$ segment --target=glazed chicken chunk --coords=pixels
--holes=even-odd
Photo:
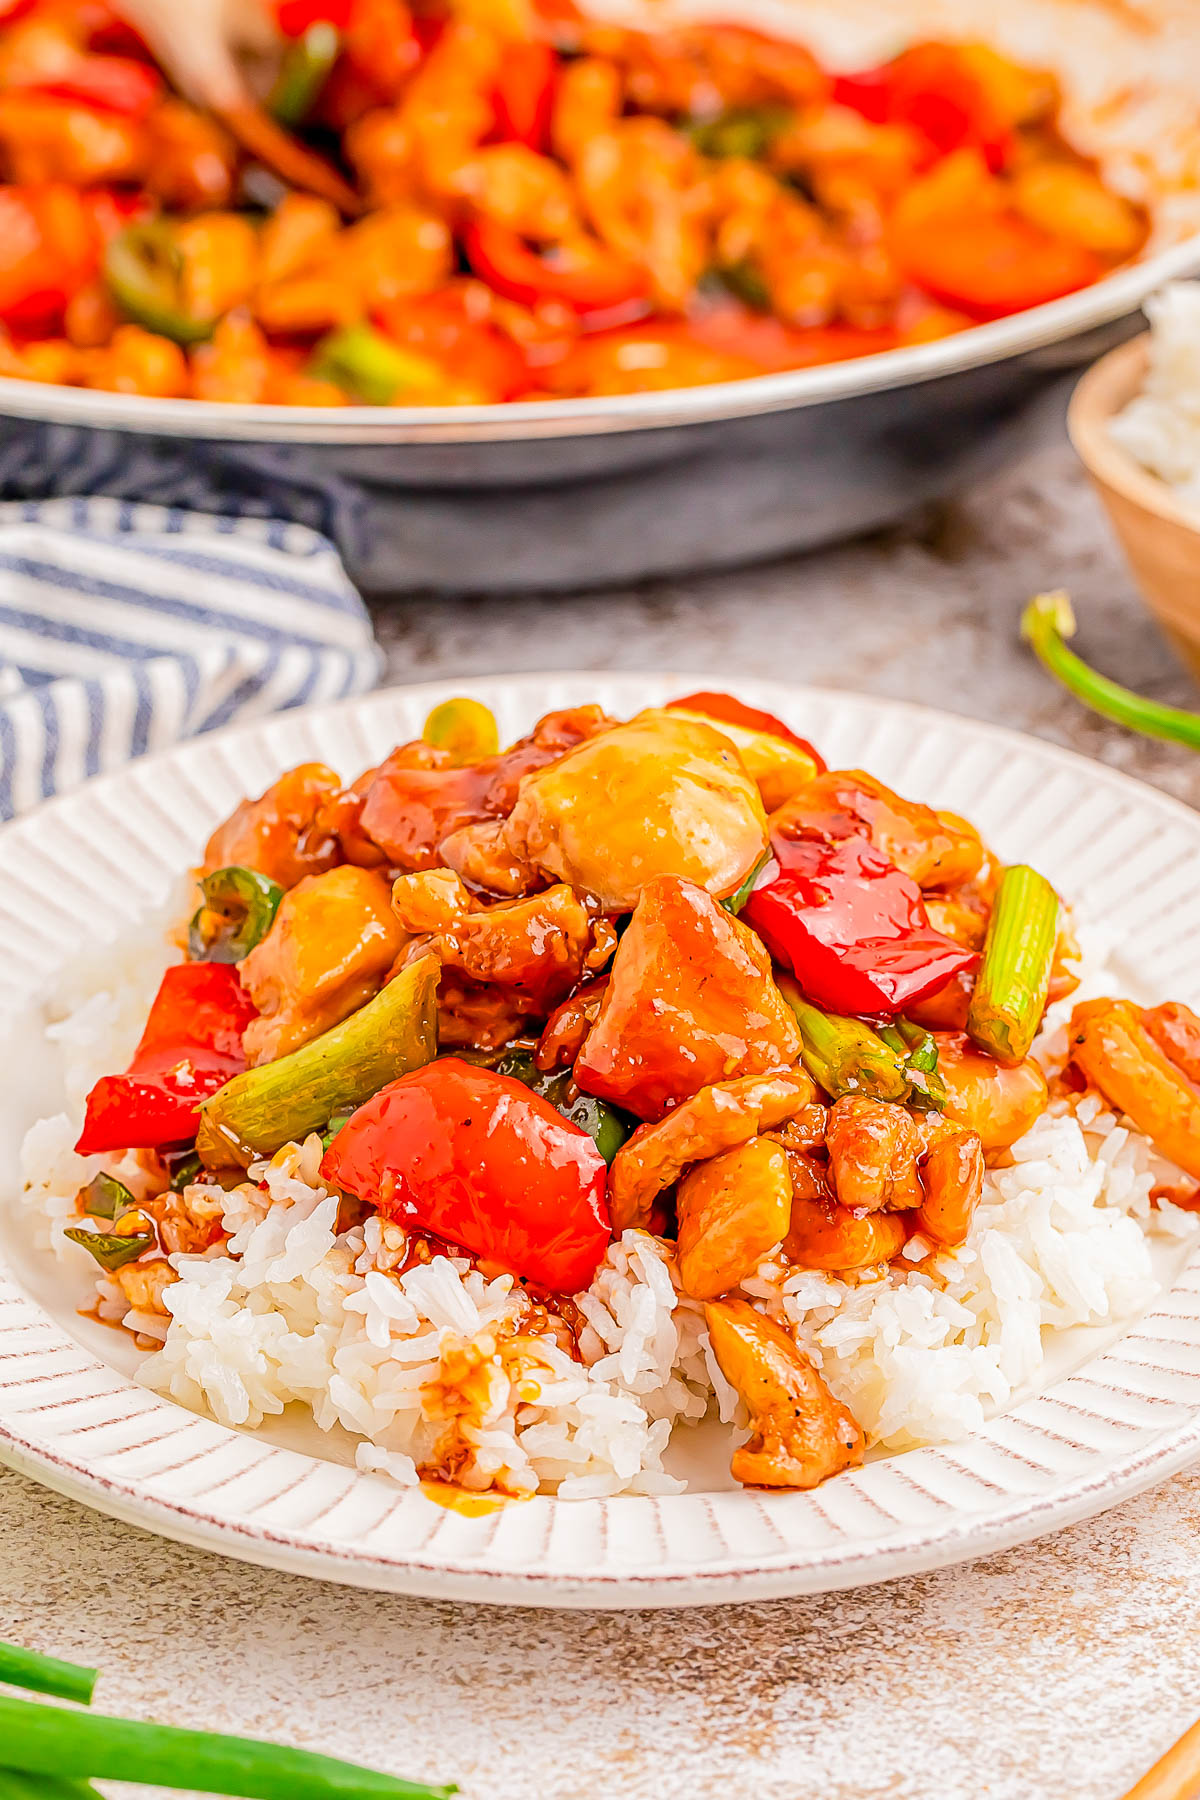
[[[619,944],[598,1016],[575,1063],[575,1079],[583,1089],[647,1119],[659,1118],[671,1106],[710,1084],[789,1065],[799,1056],[800,1038],[795,1018],[772,978],[770,959],[760,940],[695,883],[664,875],[647,883]]]
[[[767,846],[766,819],[759,793],[732,745],[717,727],[668,712],[649,712],[597,735],[523,782],[504,837],[509,850],[548,879],[565,881],[596,898],[603,911],[631,911],[649,881],[666,874],[692,882],[719,898],[736,893],[763,857]]]
[[[750,1413],[751,1435],[733,1454],[730,1471],[743,1485],[808,1489],[863,1459],[864,1435],[848,1409],[836,1400],[810,1358],[801,1351],[786,1332],[743,1299],[733,1298],[707,1303],[705,1317],[713,1352],[727,1380],[738,1392]]]
[[[323,807],[341,788],[341,778],[325,764],[314,762],[300,765],[284,774],[257,799],[242,801],[231,816],[212,834],[206,846],[201,874],[236,865],[255,870],[287,890],[306,876],[327,870],[342,859],[337,839],[322,827],[319,816]]]
[[[347,864],[320,875],[304,877],[284,898],[269,933],[241,964],[241,981],[261,1014],[246,1029],[243,1042],[250,1064],[267,1063],[309,1041],[350,1015],[378,990],[405,942],[405,933],[391,910],[389,885],[379,873]]]

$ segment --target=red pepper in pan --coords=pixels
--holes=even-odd
[[[475,272],[497,292],[530,307],[544,299],[556,299],[582,315],[605,312],[646,296],[649,284],[645,271],[594,240],[583,239],[542,252],[531,247],[518,233],[491,220],[482,219],[468,226],[462,238],[466,256]]]
[[[952,976],[978,963],[977,954],[931,928],[918,885],[861,835],[830,842],[816,837],[793,840],[778,836],[772,839],[773,864],[768,866],[767,879],[752,892],[739,915],[761,937],[777,960],[792,971],[806,998],[824,1010],[841,1015],[889,1018],[942,987]]]
[[[124,1074],[103,1076],[89,1093],[83,1130],[75,1148],[82,1155],[136,1147],[158,1148],[188,1144],[196,1137],[200,1104],[246,1067],[241,1034],[257,1013],[240,984],[236,968],[229,963],[197,962],[172,966],[165,973],[132,1062]]]
[[[56,75],[13,84],[23,93],[37,93],[92,110],[137,120],[144,118],[162,96],[164,89],[163,77],[147,63],[132,57],[117,55],[82,54]]]
[[[539,152],[548,148],[557,64],[557,59],[551,46],[539,40],[507,45],[493,98],[497,139],[503,142],[520,142]]]
[[[589,1286],[612,1235],[606,1202],[606,1164],[593,1139],[520,1081],[446,1057],[397,1079],[360,1107],[332,1140],[320,1166],[323,1180],[375,1205],[384,1219],[431,1232],[554,1292],[575,1293]]]
[[[877,124],[905,124],[928,142],[932,156],[941,156],[966,146],[980,149],[993,171],[1005,166],[1013,147],[1013,132],[963,52],[954,44],[915,44],[884,66],[835,78],[832,98]]]

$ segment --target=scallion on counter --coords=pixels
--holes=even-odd
[[[1067,593],[1060,591],[1035,596],[1021,616],[1021,634],[1050,674],[1093,711],[1133,731],[1200,749],[1200,715],[1146,699],[1094,670],[1067,647],[1077,628],[1073,610]]]

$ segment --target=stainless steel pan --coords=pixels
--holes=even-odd
[[[1020,451],[1032,403],[1055,381],[1130,331],[1142,299],[1168,279],[1200,271],[1200,109],[1200,9],[1190,1],[1012,0],[999,21],[990,0],[836,0],[836,4],[758,0],[738,12],[806,37],[834,63],[863,61],[902,38],[941,33],[985,37],[1029,61],[1056,67],[1070,98],[1066,124],[1073,139],[1100,155],[1110,176],[1144,195],[1155,210],[1156,227],[1144,259],[1082,293],[945,340],[855,361],[724,385],[617,398],[496,407],[312,410],[173,402],[0,380],[0,480],[19,493],[24,421],[57,428],[30,447],[29,459],[50,457],[64,480],[136,496],[148,486],[144,455],[131,478],[119,453],[133,435],[156,462],[172,468],[188,442],[214,481],[257,486],[265,496],[321,496],[358,581],[370,590],[571,587],[743,561],[827,542],[873,527]],[[729,16],[731,6],[707,0],[707,8]]]

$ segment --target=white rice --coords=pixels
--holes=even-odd
[[[161,1342],[139,1372],[145,1383],[234,1427],[252,1428],[300,1401],[323,1429],[343,1428],[354,1440],[357,1466],[411,1485],[426,1466],[447,1467],[465,1487],[575,1497],[677,1491],[682,1485],[661,1466],[673,1426],[711,1413],[737,1424],[739,1403],[711,1356],[700,1307],[676,1292],[673,1245],[633,1231],[614,1243],[591,1288],[575,1301],[584,1320],[577,1361],[551,1336],[521,1329],[529,1305],[512,1276],[487,1277],[468,1259],[442,1256],[404,1271],[405,1235],[377,1217],[338,1235],[337,1200],[319,1185],[320,1140],[283,1149],[226,1198],[226,1242],[203,1254],[170,1257],[180,1279],[163,1296],[171,1318],[132,1311],[116,1283],[99,1280],[100,1315]],[[967,1244],[950,1254],[914,1238],[905,1252],[910,1267],[851,1283],[766,1260],[744,1291],[792,1330],[877,1445],[893,1448],[960,1437],[1037,1382],[1045,1364],[1044,1332],[1132,1320],[1157,1291],[1147,1234],[1189,1235],[1199,1227],[1196,1215],[1150,1200],[1154,1185],[1179,1178],[1135,1131],[1089,1095],[1073,1109],[1058,1101],[1014,1148],[1012,1166],[989,1172]],[[73,1155],[76,1127],[66,1113],[33,1126],[22,1152],[28,1206],[43,1236],[82,1268],[85,1254],[62,1237],[78,1188],[103,1162]],[[140,1020],[159,970],[142,966],[122,998],[73,992],[74,1011],[50,1029],[67,1054],[75,1093],[121,1058],[112,1045],[122,1017]],[[1061,1053],[1062,1016],[1048,1018],[1044,1054]],[[135,1190],[143,1174],[132,1156],[113,1168]]]
[[[1151,326],[1149,367],[1141,392],[1110,422],[1110,433],[1114,441],[1148,471],[1172,487],[1181,505],[1200,515],[1200,282],[1175,282],[1145,304]]]

